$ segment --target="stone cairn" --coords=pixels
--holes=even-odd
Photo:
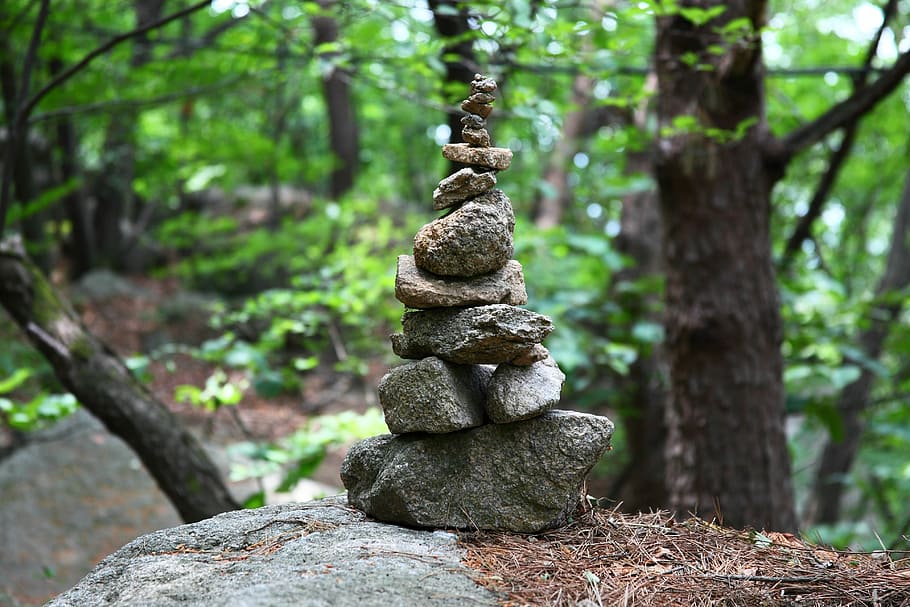
[[[378,384],[379,401],[391,434],[368,438],[353,445],[342,464],[341,475],[350,504],[381,521],[419,527],[472,528],[534,532],[564,524],[579,504],[586,475],[608,448],[614,425],[605,417],[555,409],[565,377],[541,342],[554,329],[550,318],[519,307],[527,301],[522,265],[512,259],[514,218],[510,199],[496,186],[496,173],[510,167],[512,150],[493,147],[486,125],[497,84],[479,73],[470,84],[470,95],[461,105],[464,143],[444,145],[442,155],[450,161],[468,165],[440,182],[433,194],[433,208],[450,212],[421,228],[414,240],[414,254],[398,256],[396,296],[408,309],[402,319],[403,331],[391,337],[394,353],[412,361],[392,369]]]

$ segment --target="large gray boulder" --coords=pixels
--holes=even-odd
[[[521,305],[527,303],[527,296],[522,267],[518,261],[510,260],[500,269],[490,273],[470,278],[456,278],[439,276],[420,269],[416,264],[412,255],[401,255],[398,259],[398,263],[395,286],[397,299],[409,308],[422,309],[441,307],[454,307],[475,306],[500,303],[512,305]]]
[[[554,410],[533,419],[511,424],[493,424],[444,435],[386,435],[369,438],[353,445],[343,463],[341,474],[351,504],[380,520],[419,527],[474,528],[535,532],[565,524],[579,503],[585,476],[609,446],[613,425],[607,418],[582,413]]]
[[[484,402],[486,385],[493,372],[493,368],[479,365],[460,365],[446,362],[436,357],[430,357],[393,368],[380,381],[378,388],[379,401],[384,413],[386,425],[392,433],[422,432],[435,433],[445,433],[482,425],[485,420]]]
[[[520,366],[504,363],[498,366],[487,384],[486,413],[494,423],[508,423],[523,420],[539,415],[556,406],[560,402],[561,390],[565,377],[552,356],[528,366]]]
[[[521,308],[504,304],[491,305],[465,308],[441,308],[408,312],[402,318],[403,332],[391,336],[394,353],[400,357],[411,359],[435,356],[451,362],[466,364],[495,364],[512,361],[517,359],[524,360],[553,329],[552,321],[546,316]],[[546,349],[540,349],[542,357],[546,355]],[[531,364],[536,360],[530,360],[524,364]]]
[[[508,262],[514,252],[513,233],[515,221],[511,203],[502,191],[493,189],[486,192],[466,202],[450,213],[422,227],[414,237],[414,255],[417,266],[438,275],[468,277],[484,274],[500,269]]]
[[[492,607],[499,604],[496,595],[474,583],[471,570],[464,565],[454,534],[420,531],[367,521],[363,514],[347,506],[342,496],[300,504],[287,504],[227,513],[193,524],[158,531],[136,539],[102,561],[72,589],[48,603],[48,607],[385,607],[391,605],[461,606],[466,604]]]

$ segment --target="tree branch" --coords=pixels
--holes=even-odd
[[[211,0],[204,0],[163,18],[113,38],[101,46],[88,53],[83,59],[58,75],[49,82],[29,100],[23,111],[23,119],[27,118],[38,102],[52,90],[89,65],[93,60],[126,41],[161,27],[204,8],[211,4]]]
[[[20,90],[18,96],[23,101],[18,101],[13,120],[9,126],[9,139],[4,160],[2,179],[0,183],[0,238],[2,238],[5,227],[5,220],[11,198],[10,194],[13,170],[18,142],[26,136],[26,124],[31,113],[40,101],[49,93],[90,64],[93,60],[126,41],[200,10],[210,5],[210,0],[204,0],[163,18],[113,38],[104,44],[90,52],[81,60],[66,70],[61,72],[47,83],[36,93],[25,102],[28,91],[24,88]],[[32,66],[30,64],[34,57],[49,7],[49,0],[43,0],[33,32],[23,71],[23,85],[28,85]]]
[[[811,236],[812,226],[821,213],[840,172],[854,145],[861,115],[858,115],[844,127],[843,137],[835,150],[830,153],[826,171],[820,180],[806,213],[802,216],[786,244],[780,262],[780,271],[786,271],[805,240]],[[882,8],[882,22],[868,47],[864,61],[859,72],[852,77],[854,94],[865,87],[883,34],[890,20],[896,12],[897,0],[889,0]]]
[[[770,145],[770,156],[784,167],[791,157],[818,142],[835,130],[843,127],[867,113],[892,92],[910,71],[910,50],[903,53],[891,67],[886,70],[871,84],[856,91],[848,98],[832,107],[826,112],[813,121],[796,129],[783,138]]]
[[[21,240],[15,237],[0,241],[0,304],[49,363],[61,384],[75,396],[80,403],[132,449],[186,522],[196,521],[239,507],[222,480],[219,471],[199,442],[181,424],[171,411],[134,377],[120,358],[86,329],[69,303],[50,283],[26,255]]]

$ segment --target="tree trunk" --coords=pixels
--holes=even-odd
[[[329,121],[330,146],[334,156],[334,164],[331,175],[330,193],[333,198],[338,198],[353,187],[359,162],[359,134],[350,86],[351,72],[339,65],[332,63],[338,52],[324,52],[319,56],[331,66],[323,75],[323,90]],[[339,34],[338,23],[332,16],[317,16],[312,19],[316,46],[337,41]],[[320,0],[320,5],[325,9],[337,3],[333,0]]]
[[[137,199],[132,185],[135,175],[135,136],[138,114],[134,109],[113,113],[107,130],[104,147],[105,163],[96,188],[97,203],[94,212],[93,230],[96,238],[96,250],[100,264],[120,270],[128,266],[126,255],[132,245],[130,241],[130,224],[136,212]],[[161,19],[165,0],[134,0],[134,8],[137,29]],[[152,59],[153,44],[145,33],[135,37],[130,63],[131,69],[139,69]]]
[[[7,129],[6,136],[11,139],[11,153],[7,159],[11,166],[12,187],[16,199],[23,208],[34,199],[37,191],[33,173],[33,157],[28,125],[24,124],[19,132],[11,132],[11,128]],[[16,82],[18,75],[12,61],[13,54],[7,42],[3,42],[3,57],[0,61],[0,92],[2,92],[6,124],[13,128],[20,95],[27,95],[29,91],[18,91]],[[20,228],[31,250],[37,264],[45,271],[50,270],[51,260],[43,227],[43,217],[39,214],[23,218],[20,222]]]
[[[672,509],[721,518],[725,524],[782,530],[795,530],[796,521],[784,424],[784,398],[781,351],[782,325],[769,236],[770,194],[775,177],[764,163],[762,146],[766,131],[760,37],[756,34],[733,45],[725,44],[716,30],[735,18],[747,18],[757,33],[764,26],[765,1],[741,0],[722,3],[703,0],[684,4],[696,8],[726,7],[721,16],[699,27],[680,14],[658,17],[656,60],[658,83],[658,126],[662,129],[656,152],[655,171],[659,189],[666,276],[666,346],[671,378],[667,425],[667,477]],[[729,141],[706,133],[708,127],[731,133]],[[726,48],[724,55],[712,55],[712,44]]]
[[[633,511],[647,511],[666,507],[668,503],[664,449],[667,437],[665,414],[667,402],[667,384],[668,370],[663,344],[656,344],[650,352],[641,354],[630,367],[628,376],[622,381],[624,401],[623,425],[627,442],[626,447],[630,461],[629,473],[624,475],[622,488],[611,494],[621,496],[624,510]],[[658,195],[654,189],[626,196],[623,201],[620,233],[616,240],[618,250],[634,259],[636,265],[620,272],[615,281],[634,281],[664,273],[660,239],[661,223]],[[624,309],[631,309],[634,318],[662,323],[662,315],[654,311],[657,295],[634,294],[634,300],[625,299],[622,304]],[[641,154],[632,154],[628,160],[628,172],[651,172],[650,161]]]
[[[186,522],[198,521],[239,507],[226,488],[217,469],[201,446],[164,405],[157,400],[131,373],[115,354],[86,330],[75,313],[24,253],[20,240],[12,238],[0,243],[0,302],[35,346],[48,360],[62,384],[114,434],[121,438],[132,448]]]
[[[473,77],[479,70],[474,57],[472,40],[464,36],[470,32],[466,3],[455,0],[429,0],[428,5],[433,12],[435,29],[443,39],[453,39],[442,51],[443,62],[446,68],[446,73],[443,90],[443,99],[458,99],[465,94],[466,86],[472,81]],[[449,143],[463,143],[462,135],[461,112],[451,109],[448,113],[448,125],[450,129]],[[451,162],[449,173],[453,173],[467,165]]]
[[[70,261],[69,274],[70,279],[77,279],[93,268],[95,259],[94,244],[83,190],[80,186],[64,197],[63,203],[67,217],[71,225],[71,234],[68,240],[66,258]],[[62,117],[57,120],[56,131],[60,176],[64,182],[80,178],[79,169],[76,160],[78,155],[76,130],[71,117]],[[63,70],[63,61],[58,57],[50,59],[49,67],[52,78]]]
[[[837,405],[843,427],[842,440],[829,439],[824,448],[803,519],[809,524],[830,524],[838,521],[845,484],[843,479],[849,473],[858,452],[865,425],[862,415],[869,406],[875,376],[870,369],[863,366],[860,377],[844,388],[839,397]],[[890,293],[904,289],[910,284],[910,197],[910,173],[908,175],[901,200],[897,209],[885,271],[876,290],[876,298],[867,315],[869,325],[857,337],[858,346],[868,359],[875,360],[879,358],[891,324],[897,319],[903,308],[902,302],[886,298]]]
[[[538,196],[534,206],[534,222],[537,227],[545,229],[558,226],[573,200],[572,193],[568,183],[568,177],[572,161],[579,148],[579,144],[587,107],[589,103],[595,80],[584,74],[579,74],[574,80],[572,88],[571,110],[565,115],[560,137],[549,159],[549,163],[543,179],[545,188]]]

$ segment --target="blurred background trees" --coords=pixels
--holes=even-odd
[[[499,178],[517,211],[516,257],[524,266],[532,308],[552,316],[558,329],[547,344],[568,376],[563,406],[607,413],[619,421],[616,448],[592,481],[589,492],[637,508],[670,506],[735,523],[801,529],[835,543],[874,542],[873,530],[897,548],[910,527],[910,325],[907,321],[907,205],[910,1],[809,2],[437,1],[215,2],[196,4],[159,0],[50,2],[13,0],[1,12],[5,231],[22,233],[31,256],[60,289],[102,267],[214,294],[208,340],[165,340],[122,355],[140,378],[153,363],[190,355],[212,365],[210,380],[178,395],[215,411],[244,401],[244,395],[299,397],[320,370],[329,369],[347,385],[365,384],[393,362],[384,336],[395,330],[402,309],[393,296],[395,256],[410,250],[409,235],[433,217],[428,201],[434,186],[449,170],[438,147],[459,134],[457,105],[473,72],[489,73],[501,86],[490,129],[496,144],[514,149],[515,161]],[[73,409],[48,369],[5,320],[0,365],[0,414],[6,427],[26,432]],[[290,481],[309,472],[319,452],[299,437],[276,450],[253,449],[267,459],[295,462]]]

